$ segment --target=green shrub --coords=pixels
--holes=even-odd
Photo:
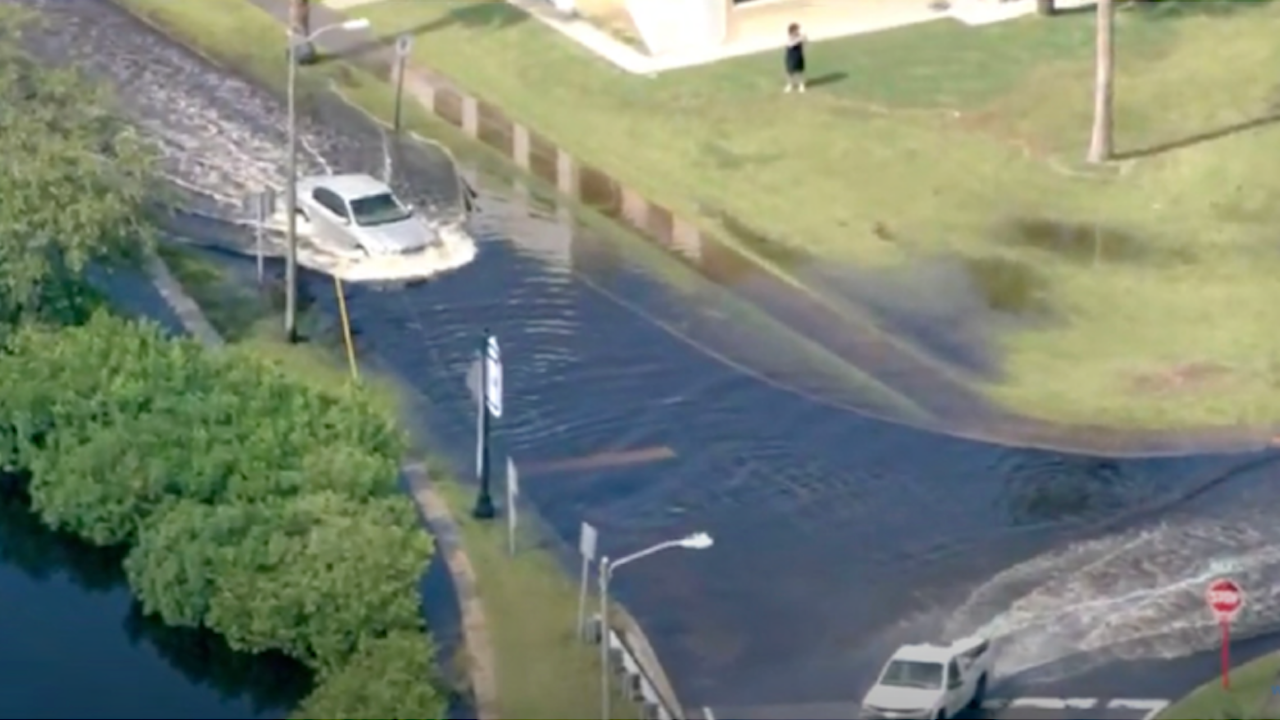
[[[47,523],[100,546],[126,543],[151,514],[185,498],[207,503],[256,500],[326,490],[359,499],[397,495],[396,471],[405,446],[401,433],[356,389],[340,395],[321,393],[290,380],[276,368],[242,358],[208,353],[191,341],[166,339],[157,327],[100,315],[83,326],[63,329],[25,327],[9,341],[9,354],[0,360],[0,395],[7,400],[0,410],[0,426],[14,428],[6,463],[31,470],[33,507]]]
[[[436,689],[442,684],[429,680],[435,677],[435,670],[432,664],[434,649],[428,639],[419,633],[400,632],[368,643],[341,669],[325,677],[316,689],[295,711],[293,718],[373,718],[402,720],[446,717],[448,699]]]
[[[422,632],[421,608],[418,587],[434,548],[419,527],[413,504],[404,496],[360,501],[325,491],[254,503],[235,503],[212,506],[184,501],[145,526],[124,564],[128,578],[145,611],[173,625],[206,626],[222,634],[234,649],[252,652],[279,650],[325,672],[341,666],[363,642],[399,631]]]
[[[191,341],[166,337],[157,326],[99,313],[78,327],[23,324],[10,335],[0,362],[0,463],[28,475],[32,506],[44,523],[95,544],[129,546],[124,569],[143,610],[177,626],[206,627],[223,635],[232,648],[251,653],[280,650],[318,671],[321,682],[301,713],[314,717],[442,717],[444,701],[432,671],[433,653],[423,626],[419,586],[434,551],[411,502],[398,488],[397,468],[406,443],[393,422],[361,388],[317,389],[290,379],[280,368],[233,353],[211,352]]]

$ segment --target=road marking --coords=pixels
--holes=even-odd
[[[1155,699],[1113,699],[1108,704],[1108,708],[1119,709],[1144,710],[1161,710],[1169,704],[1168,701]]]
[[[657,446],[639,449],[607,452],[582,457],[540,462],[529,462],[522,469],[526,477],[547,473],[568,472],[612,468],[668,460],[676,457],[675,451],[668,446]]]
[[[1151,720],[1171,703],[1157,699],[1119,699],[1025,697],[1023,698],[997,698],[984,700],[981,705],[981,709],[989,711],[998,711],[1010,708],[1019,708],[1049,710],[1086,710],[1103,707],[1116,710],[1125,710],[1148,711],[1143,720]]]
[[[1066,701],[1060,698],[1028,697],[1030,698],[1017,698],[1012,700],[1009,707],[1018,708],[1029,708],[1053,710],[1059,710],[1068,708]]]

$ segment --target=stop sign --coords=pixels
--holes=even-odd
[[[1211,582],[1206,589],[1206,601],[1209,608],[1219,622],[1232,622],[1244,605],[1244,595],[1242,589],[1235,581],[1225,578],[1220,578]]]

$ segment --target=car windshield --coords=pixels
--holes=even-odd
[[[894,660],[889,663],[880,679],[879,685],[894,687],[902,687],[924,689],[937,689],[942,687],[944,670],[943,665],[939,663],[912,661]]]
[[[351,211],[356,224],[360,226],[373,226],[402,221],[410,217],[411,213],[399,203],[391,193],[383,193],[355,199],[350,202]]]

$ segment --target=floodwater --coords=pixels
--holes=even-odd
[[[311,677],[301,666],[280,658],[255,657],[234,653],[212,633],[168,628],[140,614],[125,586],[119,554],[91,548],[72,538],[47,531],[28,511],[25,495],[16,489],[12,478],[0,478],[0,602],[6,610],[0,614],[0,673],[6,689],[0,695],[0,718],[231,718],[284,717],[309,689]]]
[[[507,412],[496,427],[498,448],[526,468],[521,485],[569,553],[584,518],[600,528],[602,551],[613,556],[695,530],[711,531],[717,544],[704,552],[670,552],[628,567],[616,578],[619,594],[643,625],[686,705],[741,706],[855,699],[894,643],[980,631],[1000,638],[1002,676],[1059,679],[1114,661],[1174,657],[1213,645],[1217,632],[1198,604],[1203,580],[1217,572],[1236,572],[1254,592],[1240,632],[1260,635],[1280,624],[1280,603],[1268,590],[1280,574],[1280,529],[1263,511],[1280,497],[1275,468],[1265,455],[1113,460],[974,443],[878,421],[856,410],[905,415],[915,412],[851,371],[830,348],[861,341],[837,325],[822,326],[798,300],[763,318],[745,264],[733,284],[695,271],[657,247],[595,231],[505,179],[474,175],[481,210],[469,229],[481,248],[475,262],[425,283],[386,287],[348,286],[348,305],[363,357],[398,372],[442,449],[464,470],[472,464],[473,404],[462,381],[487,327],[502,340]],[[58,18],[43,43],[51,58],[68,57],[115,80],[144,127],[164,137],[168,171],[203,212],[215,213],[258,182],[279,182],[284,113],[276,98],[208,66],[101,3],[50,2],[45,10]],[[386,139],[378,128],[336,103],[313,100],[305,133],[313,168],[375,173],[385,166]],[[421,194],[446,183],[432,153],[407,147],[397,173],[400,186]],[[1005,269],[981,270],[1005,277],[1002,303],[1034,305],[1034,287]],[[320,307],[335,313],[330,280],[309,274],[304,281]],[[803,344],[795,327],[828,327],[826,350]],[[627,452],[660,460],[626,464],[617,459]],[[980,371],[982,358],[954,350]]]

